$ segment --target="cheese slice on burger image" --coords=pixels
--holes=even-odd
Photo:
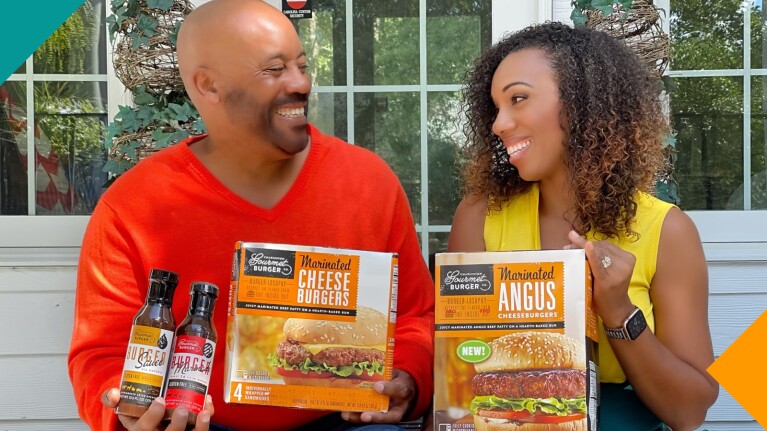
[[[276,355],[270,355],[270,363],[286,384],[315,386],[352,388],[372,386],[373,382],[384,379],[384,370],[388,319],[379,311],[366,307],[358,307],[356,321],[348,322],[290,318],[285,322],[283,330],[285,339],[278,345]]]
[[[491,348],[491,355],[484,361],[474,365],[477,373],[472,382],[474,396],[470,407],[477,431],[587,431],[585,349],[583,343],[561,334],[546,332],[520,332],[503,336],[488,343]]]

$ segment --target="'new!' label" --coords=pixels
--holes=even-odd
[[[479,340],[469,340],[460,344],[457,349],[457,354],[459,358],[468,363],[475,363],[482,362],[490,356],[491,350],[488,344]]]

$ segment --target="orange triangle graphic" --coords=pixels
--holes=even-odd
[[[765,312],[729,347],[719,357],[707,370],[761,426],[767,429],[767,409],[764,404],[764,389],[767,385],[767,374],[764,370],[764,359],[767,355],[767,312]]]

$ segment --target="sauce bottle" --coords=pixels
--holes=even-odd
[[[203,409],[211,374],[217,338],[217,333],[212,322],[212,313],[219,290],[216,285],[205,282],[193,282],[191,289],[191,298],[188,314],[176,330],[176,335],[165,394],[166,406],[165,419],[170,419],[176,409],[183,406],[189,411],[188,424],[194,426],[197,416]]]
[[[120,387],[120,400],[115,409],[117,414],[135,417],[141,417],[155,398],[159,397],[164,386],[174,337],[175,321],[171,309],[174,292],[178,282],[178,275],[174,272],[157,269],[151,269],[149,279],[149,284],[145,303],[134,318],[124,364]]]

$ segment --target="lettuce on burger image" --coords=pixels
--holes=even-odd
[[[472,389],[475,396],[470,405],[476,431],[587,431],[587,423],[585,349],[583,343],[561,334],[546,332],[520,332],[503,336],[488,343],[492,352],[488,359],[474,365],[477,373],[472,382]]]
[[[283,329],[284,339],[278,346],[276,354],[269,357],[270,364],[283,379],[286,384],[350,388],[369,386],[375,381],[384,379],[384,371],[388,318],[378,310],[359,306],[355,322],[332,321],[292,318],[286,321]]]

